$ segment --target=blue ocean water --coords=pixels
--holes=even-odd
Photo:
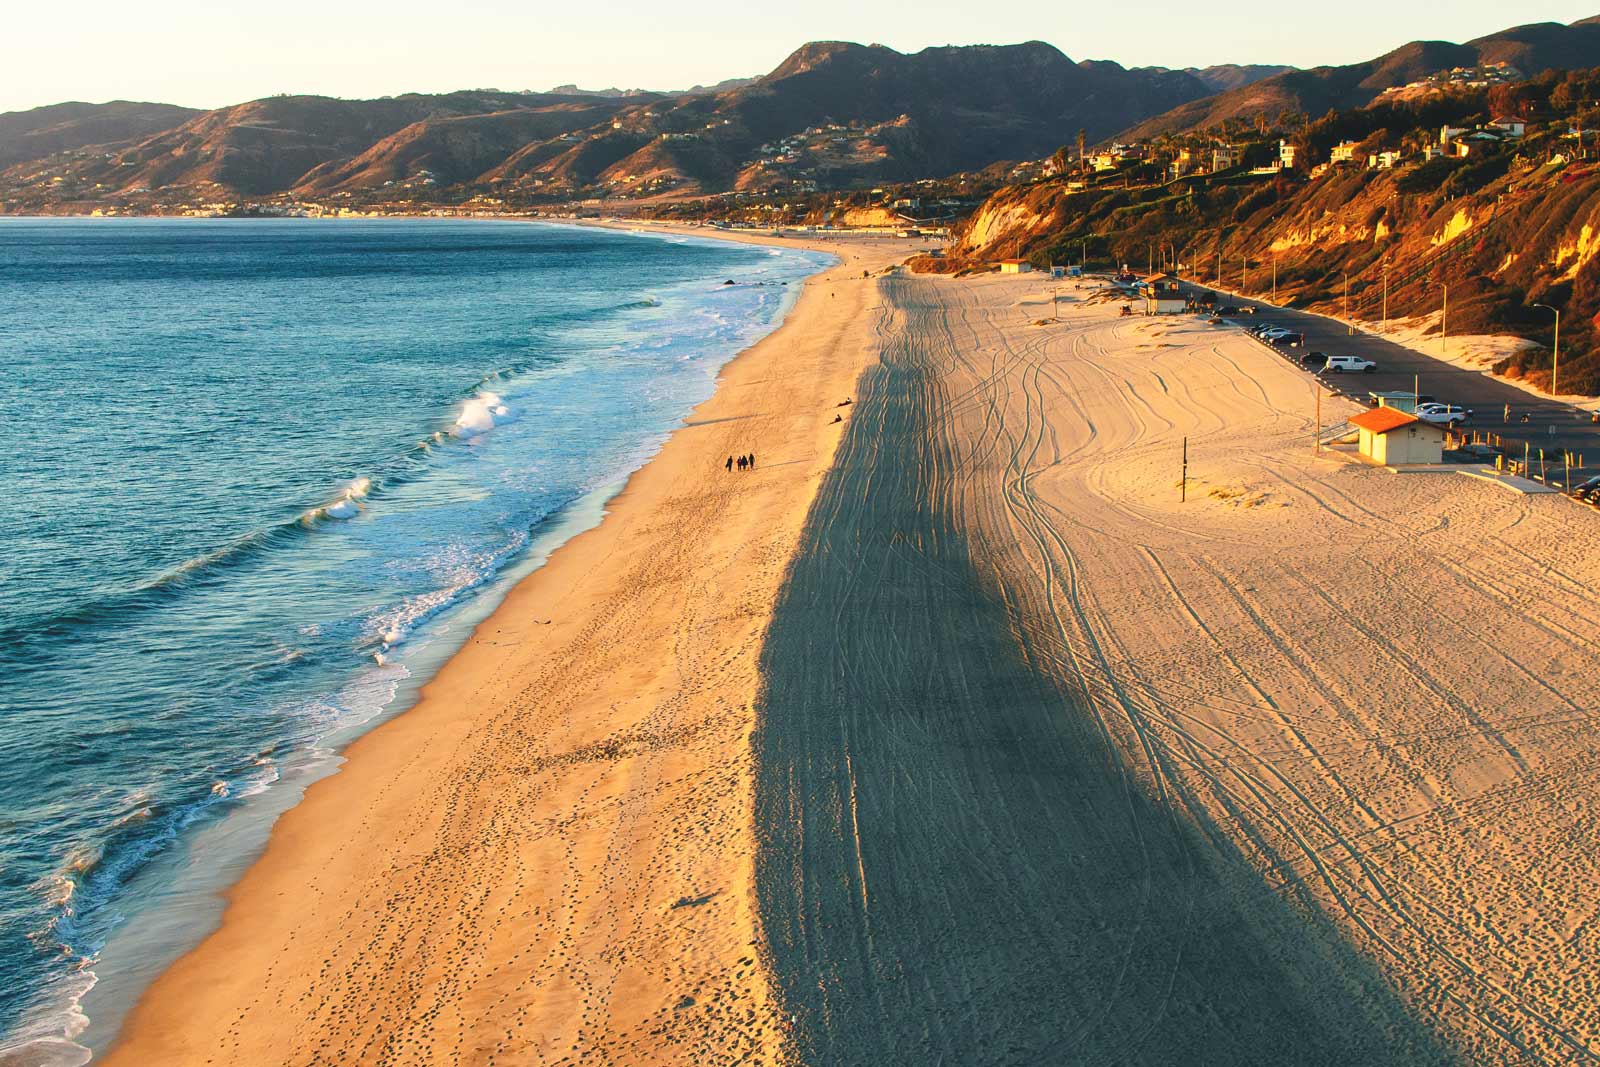
[[[711,389],[720,365],[778,322],[802,278],[825,263],[813,253],[564,227],[481,221],[11,220],[0,221],[0,422],[11,440],[0,454],[0,1034],[0,1048],[53,1035],[72,1038],[85,1021],[74,1009],[119,928],[153,905],[173,856],[353,728],[393,707],[465,635],[471,618],[537,553],[542,532],[613,489]]]

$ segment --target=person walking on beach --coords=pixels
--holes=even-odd
[[[742,473],[745,469],[746,465],[745,457],[742,455],[738,457],[737,464],[738,468]]]
[[[734,466],[734,459],[731,455],[727,458],[726,465],[727,471],[731,473]]]
[[[752,469],[756,466],[756,458],[754,453],[751,453],[748,457],[748,467]]]

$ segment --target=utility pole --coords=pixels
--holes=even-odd
[[[1316,421],[1316,428],[1314,438],[1314,454],[1320,455],[1321,411],[1321,389],[1319,384],[1314,378],[1312,383],[1315,399]]]
[[[1383,265],[1383,287],[1382,310],[1382,332],[1387,333],[1387,320],[1388,316],[1387,312],[1389,273],[1389,263],[1386,258]]]
[[[1532,306],[1552,311],[1555,316],[1555,327],[1552,362],[1552,376],[1550,390],[1552,396],[1557,395],[1557,378],[1559,358],[1559,344],[1560,310],[1550,305],[1539,303]]]
[[[1347,272],[1341,271],[1343,277],[1344,291],[1343,296],[1344,318],[1346,319],[1348,335],[1353,336],[1355,332],[1353,322],[1350,317],[1349,302],[1349,277]]]
[[[1448,354],[1448,337],[1447,333],[1448,313],[1448,283],[1441,283],[1443,293],[1442,298],[1441,340],[1442,354]]]
[[[1272,259],[1272,293],[1271,302],[1276,306],[1277,300],[1277,275],[1278,261],[1275,253]]]
[[[1216,284],[1219,289],[1223,284],[1223,254],[1221,250],[1219,236],[1219,248],[1217,254],[1217,261]]]
[[[1248,260],[1248,256],[1241,256],[1241,280],[1240,291],[1242,296],[1247,290],[1247,282]]]

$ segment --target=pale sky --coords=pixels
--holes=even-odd
[[[1464,41],[1514,24],[1539,21],[1571,22],[1600,12],[1600,1],[1478,0],[1348,0],[1316,5],[1287,0],[1145,0],[1137,3],[985,2],[979,0],[819,0],[769,4],[721,0],[563,0],[461,0],[451,3],[392,0],[280,5],[221,0],[206,4],[172,0],[80,0],[64,7],[40,2],[9,4],[0,23],[0,112],[68,100],[151,99],[209,109],[281,92],[360,97],[469,88],[542,89],[570,81],[589,88],[612,86],[669,89],[766,72],[807,40],[843,39],[913,51],[929,45],[1047,41],[1075,59],[1113,59],[1126,65],[1200,66],[1223,62],[1313,65],[1357,62],[1416,38]]]

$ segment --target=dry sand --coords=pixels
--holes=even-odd
[[[760,895],[782,1002],[800,1018],[795,1047],[811,1063],[1585,1063],[1600,1051],[1600,858],[1596,854],[1600,524],[1574,504],[1445,474],[1396,475],[1313,452],[1311,381],[1235,332],[1188,321],[1113,318],[1115,303],[1063,305],[1064,324],[1034,327],[1036,280],[899,278],[884,281],[894,316],[835,469],[826,480],[765,646],[759,756]],[[1190,500],[1179,504],[1180,442],[1190,439]]]
[[[1600,1059],[1600,855],[1596,855],[1600,525],[1572,503],[1444,474],[1396,475],[1313,452],[1310,380],[1237,334],[1193,322],[1114,318],[1116,303],[1062,302],[1063,323],[1041,326],[1038,279],[889,277],[865,282],[852,262],[810,288],[788,326],[728,368],[723,386],[616,501],[609,517],[521,585],[410,711],[352,746],[349,765],[280,822],[266,855],[235,891],[221,930],[150,990],[111,1064],[505,1064],[1584,1063]],[[715,460],[755,448],[755,474],[723,476]],[[1177,501],[1182,438],[1191,448],[1189,502]],[[857,396],[843,426],[829,424],[845,394]]]
[[[105,1063],[137,1067],[213,1064],[530,1064],[602,1059],[622,1063],[772,1061],[781,1040],[756,932],[753,890],[753,709],[759,641],[814,491],[848,423],[831,423],[872,352],[879,292],[861,273],[905,258],[913,249],[902,241],[828,243],[844,264],[812,279],[783,327],[726,367],[718,390],[611,504],[602,525],[567,544],[511,595],[428,687],[416,707],[353,743],[340,773],[318,784],[275,827],[266,853],[233,891],[220,929],[162,976],[143,997]],[[755,472],[725,473],[726,456],[755,452]]]

